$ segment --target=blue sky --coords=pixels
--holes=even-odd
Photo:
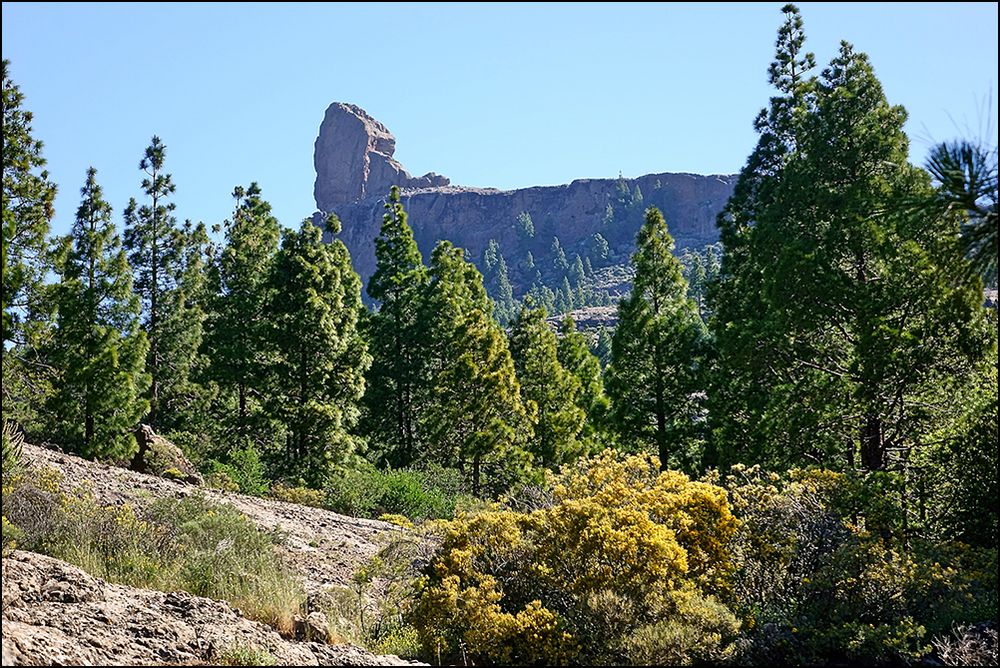
[[[88,165],[94,165],[118,221],[129,196],[139,196],[139,158],[154,133],[168,146],[167,167],[176,182],[177,217],[219,223],[230,214],[232,187],[257,180],[284,226],[293,226],[314,210],[312,149],[325,108],[334,100],[356,103],[387,125],[397,138],[397,157],[414,175],[436,170],[458,184],[509,188],[569,182],[575,178],[633,176],[654,172],[732,173],[741,167],[755,140],[751,122],[770,94],[766,79],[782,3],[738,4],[537,5],[161,4],[2,4],[2,50],[35,118],[34,129],[59,190],[54,232],[68,231]],[[865,4],[800,3],[810,48],[823,66],[844,38],[869,54],[890,102],[907,107],[913,160],[921,164],[930,143],[967,135],[997,142],[997,4]]]

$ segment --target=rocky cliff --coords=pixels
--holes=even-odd
[[[596,233],[608,240],[614,257],[627,261],[645,206],[655,205],[663,211],[679,248],[704,246],[719,239],[714,219],[732,193],[736,178],[732,175],[652,174],[632,179],[580,179],[566,185],[502,191],[497,189],[454,186],[446,178],[433,173],[414,178],[393,158],[395,139],[388,129],[357,106],[334,102],[327,110],[315,146],[314,161],[317,173],[314,194],[319,211],[338,214],[342,222],[342,237],[364,282],[374,270],[374,240],[380,229],[385,198],[392,184],[401,187],[413,232],[426,259],[437,240],[447,239],[467,250],[471,259],[479,262],[489,241],[495,239],[512,270],[517,288],[516,270],[530,251],[536,262],[547,257],[556,236],[570,260],[574,253],[587,258]],[[516,221],[520,213],[529,213],[534,225],[534,235],[525,234]],[[633,216],[625,211],[627,201],[634,206]]]

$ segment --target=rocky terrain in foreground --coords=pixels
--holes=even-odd
[[[2,637],[4,665],[107,665],[202,664],[219,662],[226,654],[249,646],[266,650],[281,665],[416,665],[393,656],[379,656],[352,645],[331,645],[285,639],[269,627],[245,618],[228,604],[179,592],[166,593],[103,582],[64,562],[30,552],[16,551],[2,562]],[[24,445],[24,459],[35,467],[52,467],[62,472],[64,488],[88,486],[97,501],[106,505],[137,503],[167,496],[182,497],[198,491],[214,501],[231,504],[263,529],[279,529],[285,537],[281,555],[299,575],[310,597],[318,596],[331,585],[346,585],[357,568],[403,530],[385,522],[347,517],[321,509],[204,488],[91,462],[40,447]]]

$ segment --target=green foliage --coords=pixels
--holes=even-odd
[[[580,391],[577,396],[577,406],[583,410],[586,416],[581,435],[584,440],[592,443],[602,439],[610,408],[610,402],[605,394],[600,360],[589,349],[586,337],[578,331],[571,316],[565,316],[560,325],[560,336],[557,346],[558,362],[580,382]]]
[[[461,472],[456,469],[445,468],[428,462],[419,468],[411,468],[381,471],[368,464],[343,469],[330,476],[326,489],[326,504],[329,509],[353,516],[377,518],[383,515],[400,515],[412,520],[451,518],[465,497]]]
[[[743,660],[753,663],[795,663],[818,664],[840,661],[900,662],[916,660],[928,652],[927,638],[947,631],[953,623],[991,618],[995,614],[997,597],[996,550],[905,538],[896,494],[890,494],[881,476],[854,477],[822,470],[792,471],[783,476],[737,466],[727,481],[734,513],[741,521],[732,547],[736,568],[732,601],[747,630],[741,641]]]
[[[277,659],[265,649],[250,643],[235,642],[222,651],[218,658],[220,665],[235,666],[273,666],[278,664]]]
[[[612,421],[624,446],[656,450],[663,466],[696,471],[700,461],[698,423],[701,418],[702,388],[701,365],[705,347],[706,331],[695,304],[688,296],[680,262],[672,254],[674,243],[662,214],[656,208],[650,208],[637,238],[637,250],[633,258],[636,273],[632,294],[619,305],[619,320],[612,342],[612,361],[607,373],[606,386],[612,402]]]
[[[533,426],[533,436],[527,445],[536,463],[545,467],[555,467],[573,460],[582,453],[584,446],[580,439],[586,415],[578,404],[581,387],[579,379],[562,365],[558,359],[556,334],[547,323],[545,309],[523,307],[513,324],[509,335],[510,349],[526,409]]]
[[[278,483],[271,487],[269,494],[270,497],[281,501],[319,508],[324,507],[325,503],[325,495],[322,491],[301,486],[288,486],[282,483]]]
[[[473,662],[617,664],[667,656],[684,663],[725,658],[739,623],[714,597],[727,590],[730,568],[727,544],[736,527],[723,490],[673,472],[660,473],[656,459],[607,452],[592,460],[582,460],[554,480],[554,504],[526,513],[497,509],[458,518],[447,526],[442,544],[428,567],[418,601],[410,617],[418,631],[427,656],[434,656],[439,647],[443,658],[458,659],[464,651]]]
[[[942,216],[954,212],[962,217],[961,239],[965,254],[975,272],[982,276],[984,281],[995,286],[997,281],[998,223],[997,204],[998,200],[997,153],[995,145],[991,150],[980,143],[968,141],[938,143],[932,150],[927,160],[926,168],[939,185],[933,197],[923,205]]]
[[[519,239],[523,242],[533,239],[535,235],[535,228],[531,216],[526,212],[522,211],[516,218],[515,228]]]
[[[506,326],[516,315],[516,307],[512,287],[510,283],[507,264],[496,241],[491,239],[484,252],[482,262],[485,286],[494,303],[494,316],[501,326]]]
[[[364,373],[370,362],[366,343],[358,331],[358,317],[362,307],[360,281],[350,264],[349,252],[340,240],[324,243],[321,230],[306,219],[298,232],[285,231],[281,249],[274,260],[269,292],[271,299],[266,308],[269,322],[268,337],[273,355],[268,368],[269,390],[266,407],[269,416],[282,426],[285,436],[283,463],[285,470],[318,488],[324,483],[332,464],[340,463],[354,450],[355,442],[351,432],[358,421],[360,400],[364,390]]]
[[[996,348],[970,382],[954,392],[957,419],[946,422],[930,439],[931,444],[915,457],[915,485],[920,493],[919,504],[926,523],[936,537],[948,540],[959,540],[970,544],[996,548],[1000,543],[996,508],[1000,506],[1000,487],[997,464],[1000,454],[997,438],[998,430],[997,404],[998,393]],[[994,314],[991,325],[995,337],[996,323]]]
[[[210,482],[214,482],[216,486],[227,491],[238,491],[243,494],[255,496],[262,496],[268,491],[268,482],[264,465],[257,450],[249,445],[243,448],[233,448],[227,453],[225,462],[210,460],[206,466],[205,471]]]
[[[293,616],[299,612],[306,598],[300,584],[275,556],[276,536],[261,531],[248,519],[229,505],[218,505],[198,495],[179,499],[160,499],[147,508],[138,509],[129,504],[108,507],[98,503],[87,488],[68,491],[61,490],[61,475],[49,469],[22,481],[5,495],[4,506],[8,518],[23,534],[23,547],[71,562],[95,576],[118,583],[169,591],[180,590],[229,602],[250,618],[272,625],[285,635],[293,631]]]
[[[32,138],[33,114],[22,107],[24,96],[9,75],[10,62],[4,58],[2,62],[2,108],[3,122],[2,163],[3,167],[2,190],[2,322],[4,357],[8,357],[7,344],[12,342],[26,344],[36,332],[39,323],[43,280],[49,266],[46,251],[49,223],[54,214],[53,203],[57,188],[43,168],[46,162],[42,155],[42,142]],[[4,404],[6,410],[7,403],[5,390]]]
[[[428,404],[421,417],[420,429],[426,440],[429,459],[442,465],[460,468],[468,473],[473,494],[481,494],[484,463],[490,468],[488,486],[506,488],[505,475],[515,474],[524,465],[523,448],[530,427],[521,400],[519,386],[504,334],[492,317],[492,309],[477,268],[464,259],[463,250],[441,241],[432,254],[429,283],[421,315],[428,367],[431,372],[428,384]]]
[[[171,175],[163,173],[166,148],[158,137],[154,135],[138,167],[144,174],[142,185],[144,195],[150,199],[150,204],[139,206],[133,197],[124,210],[123,245],[134,274],[133,287],[140,298],[143,310],[143,327],[150,344],[146,366],[151,378],[149,389],[150,410],[146,420],[155,428],[159,428],[160,404],[159,397],[164,375],[160,368],[177,362],[172,355],[187,357],[195,355],[199,336],[194,339],[194,348],[186,351],[177,350],[177,341],[164,342],[164,338],[175,337],[188,338],[180,322],[166,322],[180,315],[176,310],[183,304],[177,285],[182,257],[182,234],[172,213],[176,205],[165,200],[176,191]],[[175,382],[184,382],[187,378],[170,378]]]
[[[139,302],[132,290],[131,273],[111,218],[111,208],[102,198],[102,191],[96,180],[96,170],[90,167],[71,234],[61,240],[56,267],[61,282],[54,289],[58,309],[57,328],[47,351],[48,360],[59,371],[47,406],[51,419],[51,434],[64,448],[88,457],[122,458],[131,454],[135,446],[132,430],[148,410],[148,402],[142,398],[150,380],[143,368],[149,344],[139,325]]]
[[[717,280],[720,269],[723,248],[720,243],[706,245],[702,250],[685,249],[679,259],[683,266],[683,275],[688,284],[688,294],[696,303],[703,320],[708,320],[711,313],[707,304],[708,286]]]
[[[241,448],[251,444],[265,452],[274,445],[274,431],[262,422],[259,388],[263,387],[266,366],[269,358],[266,329],[269,319],[266,309],[270,301],[269,294],[271,267],[278,249],[279,223],[271,214],[271,207],[261,196],[261,188],[252,182],[248,188],[236,187],[232,195],[236,202],[233,214],[225,224],[225,243],[210,269],[210,280],[213,293],[205,326],[205,351],[210,362],[205,375],[219,387],[219,396],[214,409],[226,440]]]
[[[364,412],[360,429],[375,450],[375,456],[393,466],[406,466],[421,457],[422,441],[418,428],[424,397],[426,377],[426,360],[419,317],[420,307],[429,278],[400,200],[398,188],[392,188],[380,232],[376,240],[376,270],[368,284],[368,295],[380,302],[380,307],[365,320],[364,330],[373,360],[365,378]]]
[[[759,140],[740,177],[733,197],[719,221],[726,256],[712,304],[719,362],[711,395],[720,461],[760,462],[782,469],[807,459],[829,467],[877,470],[899,465],[926,432],[953,410],[942,387],[969,374],[988,346],[981,329],[982,295],[978,280],[969,280],[957,239],[958,220],[929,211],[914,213],[910,204],[930,194],[928,175],[907,163],[908,141],[903,130],[906,111],[887,102],[867,57],[845,43],[819,78],[805,78],[813,57],[801,54],[803,35],[798,10],[789,4],[770,75],[780,94],[758,118]]]

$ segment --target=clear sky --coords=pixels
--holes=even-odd
[[[783,3],[737,4],[384,5],[316,4],[2,4],[2,50],[35,118],[34,130],[59,189],[55,233],[69,230],[88,165],[94,165],[118,221],[129,196],[139,196],[139,160],[153,133],[159,135],[168,148],[166,165],[176,184],[177,217],[219,223],[230,214],[232,187],[257,180],[284,226],[293,226],[314,210],[312,150],[325,109],[333,100],[357,103],[388,126],[397,138],[397,157],[414,175],[436,170],[458,184],[506,188],[563,183],[585,177],[635,176],[655,172],[733,173],[740,168],[756,140],[751,121],[770,95],[766,77]],[[869,54],[890,102],[907,107],[913,160],[921,164],[930,143],[965,135],[997,142],[997,3],[832,4],[800,3],[810,49],[825,66],[843,38]]]

